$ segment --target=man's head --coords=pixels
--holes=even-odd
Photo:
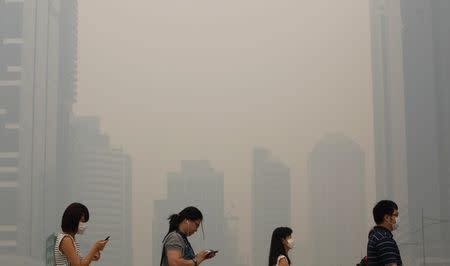
[[[379,202],[378,202],[373,209],[373,215],[375,223],[379,226],[383,226],[391,231],[395,230],[398,225],[398,215],[399,217],[398,207],[396,203],[392,201],[388,200],[383,200]]]

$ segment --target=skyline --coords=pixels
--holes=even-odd
[[[447,166],[450,161],[450,79],[450,50],[446,44],[450,42],[450,2],[414,0],[341,0],[266,2],[256,1],[214,1],[178,2],[99,0],[87,1],[67,0],[0,0],[0,187],[2,202],[16,202],[16,209],[0,202],[0,208],[12,214],[0,219],[0,255],[13,253],[12,246],[18,246],[20,255],[40,261],[42,254],[41,240],[58,227],[65,204],[72,200],[85,201],[92,210],[92,234],[81,238],[84,247],[105,234],[111,234],[111,250],[105,252],[104,263],[113,260],[119,265],[131,260],[134,266],[158,264],[160,236],[167,231],[166,216],[191,204],[204,208],[206,240],[202,241],[200,230],[193,238],[194,247],[222,249],[216,259],[206,265],[230,263],[242,266],[264,266],[272,227],[287,225],[293,229],[297,247],[289,254],[294,263],[308,266],[357,263],[364,252],[367,233],[373,224],[371,209],[377,200],[389,198],[399,203],[402,224],[396,235],[407,265],[418,266],[423,262],[450,261],[446,252],[450,246],[450,227],[446,223],[430,226],[425,221],[450,219],[450,172]],[[120,215],[122,220],[123,227],[116,225]]]
[[[212,167],[224,173],[224,208],[238,218],[239,249],[251,257],[251,203],[252,149],[256,146],[267,147],[291,169],[292,185],[292,225],[302,249],[295,250],[294,259],[310,263],[308,243],[312,235],[308,219],[307,156],[317,141],[327,134],[342,133],[361,145],[366,152],[367,208],[375,201],[374,183],[373,108],[370,63],[370,30],[368,2],[352,0],[341,1],[266,3],[252,1],[238,4],[233,2],[210,3],[203,1],[190,5],[186,3],[162,3],[137,1],[130,5],[122,5],[120,1],[97,1],[79,3],[79,57],[78,100],[74,111],[80,115],[98,115],[102,122],[102,130],[109,133],[114,143],[122,143],[133,157],[133,223],[134,255],[138,266],[153,259],[146,246],[151,242],[152,201],[166,198],[165,174],[176,169],[181,159],[210,160]],[[108,101],[101,100],[108,94]]]

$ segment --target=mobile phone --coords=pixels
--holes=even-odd
[[[104,240],[104,241],[108,241],[110,238],[110,236],[107,236]]]
[[[214,255],[218,253],[218,250],[207,250],[208,252],[208,256]]]

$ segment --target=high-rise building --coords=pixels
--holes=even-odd
[[[360,261],[361,256],[365,254],[368,230],[365,186],[366,182],[365,155],[360,145],[347,136],[340,134],[332,134],[323,138],[316,144],[309,157],[308,162],[309,186],[309,212],[312,236],[309,242],[312,252],[312,260],[316,266],[339,265],[352,265]]]
[[[440,209],[440,219],[446,220],[450,220],[450,169],[448,165],[450,161],[450,78],[450,48],[448,44],[450,43],[450,17],[447,15],[450,10],[450,1],[432,1],[432,17],[433,31],[434,53],[435,84],[437,103],[438,139],[439,175]],[[448,222],[441,227],[442,236],[448,247],[450,246],[450,225]]]
[[[17,205],[17,201],[19,178],[19,128],[19,111],[22,65],[21,61],[22,55],[23,2],[13,1],[0,1],[0,211],[5,214],[0,217],[0,254],[15,254],[17,250],[17,224],[18,220]]]
[[[406,137],[405,94],[403,68],[403,56],[402,35],[403,27],[401,13],[401,0],[388,1],[384,0],[371,0],[371,7],[372,59],[373,89],[375,168],[376,184],[375,191],[377,200],[389,199],[395,201],[399,207],[402,224],[396,238],[402,246],[402,252],[405,262],[409,262],[410,257],[414,252],[415,247],[410,245],[411,241],[408,208],[408,183]],[[370,207],[374,206],[376,202],[371,202]],[[370,224],[374,225],[374,221],[370,220]]]
[[[425,1],[413,0],[409,1],[401,0],[403,28],[403,51],[405,86],[405,96],[408,181],[409,199],[409,215],[411,227],[416,229],[422,227],[422,209],[426,219],[426,223],[449,219],[449,202],[450,172],[448,166],[450,159],[450,143],[448,135],[450,131],[450,81],[448,77],[450,58],[450,47],[448,46],[450,25],[450,20],[447,15],[450,10],[450,1]],[[450,259],[447,251],[450,246],[449,230],[450,224],[441,222],[432,226],[427,226],[424,232],[425,238],[415,232],[415,240],[425,243],[425,253],[420,257],[429,257],[429,263],[435,258],[445,259],[448,266]],[[434,245],[442,248],[430,248]]]
[[[252,239],[253,249],[251,265],[256,266],[263,265],[267,265],[271,236],[272,232],[276,227],[283,226],[290,226],[291,222],[291,180],[289,168],[278,159],[273,157],[270,151],[260,148],[255,148],[253,152],[252,200]]]
[[[403,62],[403,67],[405,92],[404,96],[405,100],[406,139],[409,205],[408,213],[412,228],[419,228],[421,219],[421,209],[424,208],[428,216],[435,217],[440,217],[439,158],[439,123],[437,115],[437,94],[435,83],[434,46],[432,13],[431,6],[433,1],[424,1],[413,0],[409,1],[401,1],[403,32],[402,30]],[[439,237],[439,225],[428,229],[430,237]]]
[[[448,220],[450,211],[449,202],[450,173],[447,165],[450,159],[450,141],[448,137],[450,130],[450,81],[448,77],[450,61],[449,35],[450,21],[447,15],[450,10],[450,1],[398,0],[394,1],[372,0],[372,50],[375,120],[375,146],[377,162],[377,194],[381,197],[389,197],[401,202],[400,211],[408,222],[407,228],[402,230],[403,240],[407,241],[403,249],[417,249],[411,252],[416,261],[422,261],[428,256],[443,258],[448,253],[435,251],[448,249],[450,238],[450,226],[443,221]],[[425,216],[425,223],[436,223],[431,226],[427,226],[422,236],[422,209]],[[447,248],[430,248],[430,255],[422,253],[428,245],[445,246]],[[410,243],[421,243],[414,246]]]
[[[181,161],[181,172],[173,172],[168,174],[167,181],[167,198],[163,200],[157,200],[154,204],[154,213],[152,226],[153,234],[153,266],[159,266],[162,249],[162,240],[168,230],[168,218],[170,214],[177,213],[187,206],[195,206],[201,210],[204,216],[204,227],[205,239],[203,239],[201,228],[191,240],[194,249],[215,249],[221,251],[214,260],[214,264],[222,266],[235,264],[237,258],[231,249],[229,252],[226,248],[230,247],[230,243],[226,243],[225,219],[224,212],[224,179],[223,174],[215,171],[210,165],[209,161],[200,161]]]
[[[94,242],[110,235],[110,242],[103,252],[101,260],[97,263],[98,265],[125,266],[132,265],[131,199],[132,201],[131,191],[132,177],[130,156],[121,149],[112,148],[108,136],[100,133],[100,123],[97,117],[76,117],[73,122],[73,130],[70,151],[70,161],[72,165],[68,168],[71,174],[68,184],[69,189],[65,204],[72,202],[81,202],[87,206],[91,215],[86,236],[79,236],[83,254],[85,254]]]
[[[41,1],[5,0],[0,2],[0,96],[0,169],[1,209],[9,214],[0,218],[0,253],[13,253],[39,261],[44,261],[44,239],[58,228],[60,217],[58,217],[58,199],[63,194],[58,192],[58,183],[64,181],[62,161],[65,151],[63,144],[68,140],[60,137],[62,132],[67,131],[73,97],[62,92],[69,90],[74,91],[74,87],[60,81],[70,76],[75,77],[75,56],[66,56],[72,52],[70,48],[62,49],[64,43],[76,47],[76,28],[62,25],[69,24],[76,25],[76,1]],[[73,67],[61,70],[62,65]],[[72,9],[63,7],[71,4]],[[69,12],[73,16],[66,16]],[[63,104],[67,108],[60,108]]]
[[[78,27],[78,0],[65,0],[60,3],[61,17],[60,15],[59,62],[59,77],[58,81],[59,87],[57,97],[57,123],[56,142],[57,148],[56,152],[57,164],[56,162],[57,185],[59,194],[58,198],[63,199],[66,194],[66,185],[68,178],[67,169],[70,164],[69,157],[69,150],[71,123],[73,116],[73,105],[76,99],[77,77],[77,59]],[[58,213],[62,213],[66,206],[61,204],[57,207]]]
[[[43,260],[43,250],[42,241],[58,227],[57,206],[56,168],[57,156],[56,136],[58,127],[57,118],[59,68],[60,16],[60,1],[24,1],[23,16],[22,49],[22,78],[20,96],[20,137],[19,148],[20,158],[19,162],[18,231],[18,251],[20,255]]]
[[[389,1],[383,0],[371,0],[372,49],[374,116],[376,172],[376,194],[378,200],[389,198],[393,199],[400,205],[400,209],[407,209],[408,196],[406,162],[406,131],[405,127],[404,90],[402,36],[402,26],[400,0]]]

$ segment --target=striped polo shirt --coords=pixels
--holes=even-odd
[[[403,265],[402,262],[399,249],[396,242],[393,238],[393,234],[388,229],[381,226],[376,226],[371,230],[369,234],[369,238],[367,247],[368,265],[371,266],[383,266],[390,265],[395,263],[398,265]]]

